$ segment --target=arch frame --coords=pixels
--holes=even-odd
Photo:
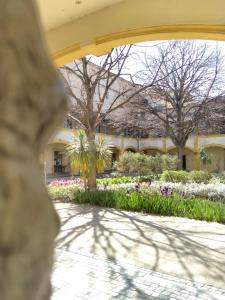
[[[194,148],[188,147],[190,146],[186,146],[185,145],[184,150],[188,150],[192,152],[192,153],[196,153],[199,151]],[[166,152],[176,149],[176,147],[175,146],[171,146],[171,147],[166,148]]]
[[[167,153],[165,152],[164,149],[154,146],[149,146],[151,147],[148,146],[146,147],[140,148],[140,151],[153,150],[155,150],[161,152],[163,154]]]
[[[214,143],[216,144],[212,143],[214,144],[207,144],[202,146],[207,149],[214,148],[221,148],[225,150],[225,143],[224,145],[222,144],[218,144]]]
[[[130,152],[137,153],[141,150],[136,149],[133,147],[126,147],[128,148],[124,148],[123,151],[124,152],[126,152],[130,150],[132,151]]]
[[[84,56],[91,54],[98,56],[106,54],[111,48],[123,45],[148,41],[166,40],[175,39],[195,39],[216,40],[225,41],[225,25],[215,24],[175,24],[173,25],[147,26],[119,31],[95,37],[90,42],[83,45],[77,42],[75,42],[55,52],[52,49],[53,60],[58,67],[75,59],[78,59]]]
[[[49,141],[48,144],[49,145],[59,144],[64,145],[66,146],[70,144],[71,143],[66,140],[62,139],[53,139]]]

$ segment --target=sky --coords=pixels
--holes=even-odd
[[[144,42],[136,44],[133,45],[133,52],[137,52],[141,59],[143,53],[148,52],[154,53],[154,46],[158,44],[165,44],[169,42],[170,41],[163,40],[162,41],[146,42]],[[202,40],[195,40],[199,43],[206,43],[210,46],[208,47],[219,47],[221,50],[222,56],[223,54],[225,58],[225,42],[220,41]],[[126,64],[127,72],[129,72],[132,74],[136,73],[140,68],[140,66],[138,66],[137,59],[136,59],[130,58],[132,59],[128,59]],[[92,61],[97,64],[101,61],[101,57],[93,57]],[[127,77],[125,76],[124,76],[125,78]]]

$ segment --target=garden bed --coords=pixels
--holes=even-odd
[[[148,213],[163,215],[175,216],[191,218],[209,221],[215,221],[224,223],[225,219],[225,184],[220,182],[202,183],[188,182],[190,183],[153,181],[151,176],[144,176],[134,177],[130,176],[128,177],[110,178],[98,180],[98,191],[92,192],[85,192],[82,180],[78,178],[71,180],[58,180],[53,182],[47,186],[48,191],[51,197],[55,200],[64,201],[73,201],[76,203],[87,203],[107,207],[136,211],[142,211]]]
[[[166,197],[158,193],[134,192],[129,193],[124,190],[111,190],[107,191],[97,191],[93,192],[77,191],[74,195],[73,202],[79,204],[88,204],[132,211],[149,213],[154,214],[168,216],[186,217],[187,218],[225,223],[225,204],[218,202],[213,202],[206,199],[195,199],[179,196],[181,195],[176,194]]]

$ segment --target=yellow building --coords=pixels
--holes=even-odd
[[[48,1],[38,0],[42,21],[49,49],[57,66],[62,65],[74,59],[88,54],[101,55],[113,47],[125,44],[144,41],[183,38],[220,40],[225,41],[225,0],[202,0],[196,1],[192,0],[170,1],[160,0],[156,1],[142,0],[115,0],[81,1],[78,6],[72,1]],[[187,142],[186,153],[186,169],[202,168],[198,158],[199,149],[203,146],[214,155],[212,164],[206,167],[212,171],[225,170],[225,135],[212,135],[206,136],[191,137]],[[116,136],[106,136],[115,147],[117,155],[128,148],[138,151],[143,151],[147,153],[166,152],[174,153],[172,142],[167,139],[142,139],[138,142],[135,138]],[[65,145],[70,142],[73,129],[62,129],[53,136],[43,156],[43,160],[46,161],[46,169],[49,174],[54,173],[54,162],[57,158],[61,161],[63,171],[69,172],[69,164],[64,151]]]
[[[207,135],[191,136],[187,142],[183,158],[183,168],[189,171],[193,170],[206,169],[212,172],[221,172],[225,170],[225,134],[219,135]],[[119,135],[103,134],[108,145],[112,146],[113,154],[112,161],[118,159],[120,154],[125,151],[142,152],[148,155],[154,155],[158,153],[162,154],[167,153],[174,155],[176,154],[176,150],[172,142],[169,138],[137,138]],[[63,128],[55,133],[52,137],[45,151],[42,156],[42,161],[45,165],[46,173],[50,175],[60,175],[71,174],[70,163],[66,151],[66,146],[73,141],[74,133],[76,129]],[[199,158],[199,152],[202,147],[204,147],[208,153],[212,154],[212,162],[205,166],[204,167]],[[100,134],[96,134],[97,138]]]

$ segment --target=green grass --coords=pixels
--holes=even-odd
[[[133,192],[130,194],[123,190],[111,190],[107,191],[83,192],[75,192],[73,201],[80,204],[83,203],[105,207],[141,212],[167,216],[174,216],[209,221],[213,221],[223,223],[225,223],[225,204],[218,202],[212,202],[207,200],[199,199],[184,198],[178,195],[174,195],[173,197],[165,197],[156,192],[152,193],[143,193]]]

